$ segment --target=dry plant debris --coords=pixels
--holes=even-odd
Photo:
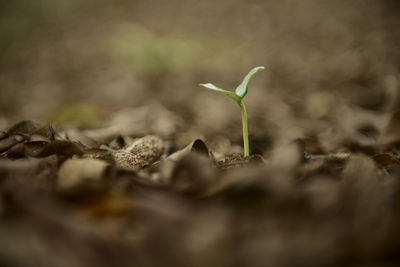
[[[217,160],[207,143],[199,139],[180,149],[174,149],[174,138],[163,138],[159,135],[114,134],[106,135],[100,130],[54,130],[52,126],[23,121],[0,133],[0,266],[260,266],[326,266],[357,265],[396,266],[400,261],[397,250],[400,246],[400,157],[398,146],[400,139],[398,113],[383,127],[362,128],[359,134],[375,132],[361,140],[352,133],[339,132],[333,139],[327,140],[320,135],[313,135],[285,144],[276,144],[263,155],[244,157],[239,154],[224,155]]]

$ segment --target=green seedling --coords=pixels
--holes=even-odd
[[[254,75],[256,73],[260,70],[265,68],[263,66],[259,66],[252,69],[245,77],[240,85],[236,88],[235,92],[228,91],[220,88],[210,83],[204,84],[200,84],[200,86],[219,92],[224,94],[235,101],[239,106],[241,110],[242,118],[243,139],[244,147],[244,155],[245,157],[249,156],[249,146],[248,131],[247,112],[243,100],[246,95],[248,91],[248,84],[251,79]]]

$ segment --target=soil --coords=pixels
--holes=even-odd
[[[335,151],[327,152],[315,136],[290,143],[277,145],[266,154],[244,157],[240,154],[217,155],[206,142],[198,139],[179,150],[175,139],[164,139],[155,135],[139,136],[110,134],[95,138],[97,132],[104,133],[104,129],[84,130],[74,129],[74,140],[63,130],[29,121],[23,121],[0,132],[0,266],[337,266],[341,265],[374,266],[397,266],[400,262],[398,251],[400,244],[400,157],[397,145],[400,139],[396,131],[398,114],[395,114],[387,126],[365,142],[354,139],[343,138]]]
[[[64,1],[0,0],[0,267],[47,267],[170,266],[174,267],[287,266],[400,266],[400,30],[400,0],[304,0],[251,0],[206,0]],[[266,66],[251,80],[245,100],[248,116],[250,157],[243,157],[242,120],[239,107],[227,97],[198,86],[209,82],[232,92],[254,66]]]

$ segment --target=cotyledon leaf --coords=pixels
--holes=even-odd
[[[241,84],[237,87],[235,91],[236,95],[240,97],[242,99],[245,97],[248,91],[248,84],[251,79],[254,75],[256,73],[260,70],[265,68],[263,66],[259,66],[254,68],[246,75]]]
[[[209,83],[205,84],[199,84],[199,85],[208,89],[209,89],[220,92],[224,94],[234,100],[239,104],[242,98],[234,93],[223,89],[215,86],[216,85],[210,84],[212,83]]]

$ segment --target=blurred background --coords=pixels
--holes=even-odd
[[[146,131],[155,132],[167,136],[182,132],[214,140],[222,136],[240,144],[240,110],[227,98],[199,87],[199,83],[211,82],[225,89],[233,90],[252,67],[263,65],[266,69],[256,75],[251,82],[246,100],[249,116],[250,133],[256,141],[264,136],[294,139],[311,131],[318,131],[334,118],[341,106],[352,107],[376,114],[390,113],[399,107],[400,25],[400,3],[395,0],[303,0],[258,0],[182,1],[138,0],[134,1],[78,0],[0,0],[0,129],[4,129],[22,119],[30,119],[81,128],[103,127],[122,111],[128,108],[138,121],[161,117],[156,122],[160,127],[147,127]]]

